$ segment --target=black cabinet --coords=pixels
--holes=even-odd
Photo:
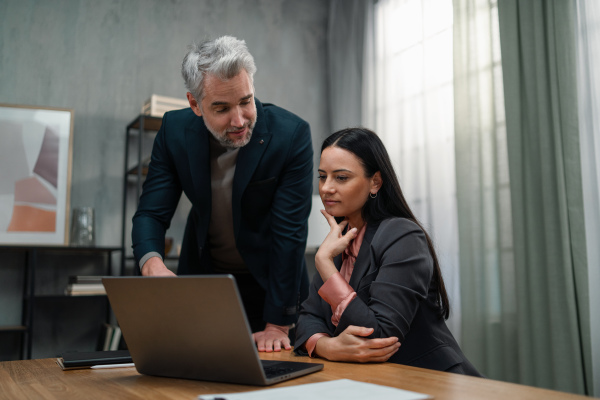
[[[113,253],[122,252],[119,247],[28,246],[4,245],[0,247],[0,271],[1,301],[4,308],[0,322],[0,356],[4,359],[23,359],[53,357],[64,351],[94,351],[103,325],[110,321],[110,307],[105,295],[68,296],[65,292],[70,276],[83,275],[113,275]]]

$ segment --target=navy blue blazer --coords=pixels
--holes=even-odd
[[[439,313],[437,305],[437,289],[432,285],[433,263],[424,232],[413,222],[403,218],[389,218],[379,224],[369,223],[355,263],[349,284],[357,292],[357,297],[351,301],[341,316],[338,326],[334,326],[331,321],[332,313],[331,306],[319,296],[318,291],[323,284],[320,274],[315,274],[309,290],[309,298],[302,304],[296,332],[296,352],[305,356],[303,345],[314,333],[326,333],[335,338],[350,325],[375,328],[371,338],[398,337],[402,347],[387,361],[396,363],[444,371],[450,370],[478,376],[479,374],[466,358]],[[337,270],[341,268],[341,254],[334,259]]]
[[[258,282],[266,291],[264,321],[282,325],[295,323],[299,303],[307,297],[308,279],[304,256],[308,229],[307,223],[310,212],[313,176],[313,152],[310,128],[307,122],[282,108],[256,100],[257,120],[250,142],[239,150],[232,189],[232,211],[236,246],[246,265]],[[166,113],[154,143],[148,175],[144,185],[137,212],[134,216],[132,233],[134,254],[137,262],[147,253],[154,251],[164,256],[164,237],[183,191],[192,204],[183,240],[178,270],[178,274],[204,274],[213,272],[207,240],[207,235],[211,212],[211,188],[209,146],[210,133],[201,119],[189,108]]]

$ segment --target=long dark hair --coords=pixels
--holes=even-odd
[[[365,171],[366,176],[370,178],[379,170],[382,180],[382,185],[375,198],[369,197],[362,210],[363,219],[367,222],[378,222],[391,217],[398,217],[405,218],[414,222],[421,228],[425,235],[430,253],[434,264],[434,270],[433,283],[436,287],[438,292],[438,305],[440,309],[440,314],[444,319],[448,319],[450,312],[450,306],[447,293],[441,272],[437,256],[431,239],[426,231],[414,215],[404,197],[398,180],[385,147],[379,137],[373,132],[365,128],[348,128],[335,132],[322,142],[321,153],[328,147],[337,147],[353,153],[360,161]]]

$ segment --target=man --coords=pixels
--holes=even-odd
[[[263,104],[254,97],[253,75],[257,69],[244,41],[227,36],[193,46],[183,60],[182,74],[188,90],[187,97],[191,108],[166,113],[154,143],[149,169],[137,211],[133,218],[133,242],[134,254],[144,276],[174,275],[164,264],[164,237],[183,190],[192,204],[185,230],[177,274],[203,274],[230,273],[235,275],[259,351],[290,349],[289,330],[296,321],[299,304],[307,297],[308,279],[304,258],[312,189],[313,153],[309,125],[297,116],[272,104]]]

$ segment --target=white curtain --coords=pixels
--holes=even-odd
[[[365,75],[375,79],[366,80],[363,121],[365,126],[374,130],[382,139],[394,164],[404,194],[413,211],[432,237],[439,257],[442,271],[450,299],[452,312],[447,324],[460,341],[460,293],[458,269],[458,229],[457,224],[454,143],[453,74],[452,58],[453,22],[452,0],[380,0],[375,5],[373,30],[367,29],[367,35]]]
[[[477,367],[489,378],[518,382],[517,349],[516,343],[517,335],[513,243],[511,219],[510,187],[507,148],[497,3],[489,0],[454,0],[455,134],[458,215],[459,221],[460,267],[463,309],[463,349]]]
[[[331,126],[331,131],[324,135],[323,139],[339,129],[361,125],[362,103],[363,96],[361,92],[363,78],[365,27],[370,22],[369,18],[365,18],[372,6],[372,0],[330,0],[330,5],[328,35],[328,72],[329,94],[329,110]]]
[[[580,141],[586,235],[588,264],[590,303],[590,314],[593,387],[593,395],[600,396],[600,290],[600,224],[600,3],[596,0],[577,0],[578,16],[578,90]]]
[[[515,360],[519,359],[516,287],[510,184],[508,164],[503,79],[498,22],[498,0],[380,0],[375,7],[372,28],[367,23],[363,88],[363,123],[381,136],[395,164],[403,190],[412,208],[431,233],[438,249],[453,308],[453,316],[448,323],[467,354],[478,368],[491,378],[518,382],[523,374]],[[581,149],[589,282],[591,331],[582,330],[582,340],[592,342],[592,354],[594,394],[600,393],[600,234],[600,2],[596,0],[576,0],[578,9],[579,42],[578,71]]]

